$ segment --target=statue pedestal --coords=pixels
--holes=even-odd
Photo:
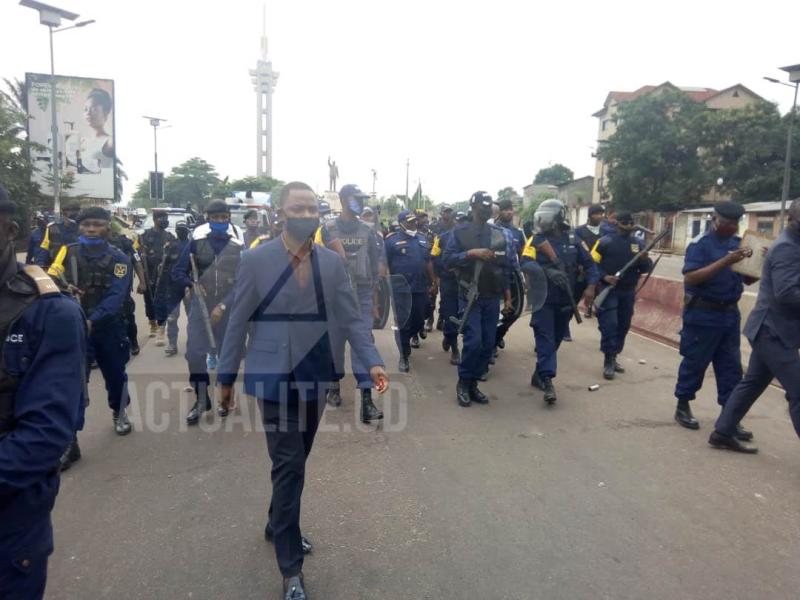
[[[339,214],[342,212],[342,208],[341,201],[337,192],[328,190],[323,193],[322,199],[328,202],[330,206],[333,213]]]

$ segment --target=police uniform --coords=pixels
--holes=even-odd
[[[489,399],[478,390],[477,383],[486,373],[495,348],[497,326],[501,299],[510,289],[511,278],[518,267],[518,261],[511,235],[501,227],[473,220],[472,223],[456,226],[444,249],[444,267],[455,269],[461,286],[459,297],[459,312],[466,321],[463,330],[463,347],[458,373],[457,398],[461,406],[469,406],[470,402],[486,403]],[[467,257],[468,251],[474,249],[489,249],[495,253],[495,260],[485,262],[478,282],[478,297],[469,314],[463,316],[467,303],[466,292],[473,279],[476,261]],[[478,210],[486,218],[491,215],[492,199],[486,192],[476,192],[469,201],[474,214]]]
[[[696,393],[702,386],[706,370],[712,364],[716,378],[718,404],[723,407],[731,393],[742,377],[740,342],[740,316],[738,302],[743,292],[743,279],[730,266],[726,266],[711,278],[695,286],[685,285],[685,296],[680,345],[681,360],[675,392],[679,407],[686,406],[687,415],[675,413],[678,422],[693,429],[699,426],[688,410],[688,402],[695,399]],[[686,250],[683,271],[684,275],[715,263],[740,247],[741,239],[736,235],[724,239],[714,231],[709,231],[692,240]],[[740,218],[743,211],[740,206],[736,219]]]
[[[598,324],[601,335],[601,350],[605,356],[604,369],[604,376],[609,379],[614,378],[614,372],[624,372],[615,359],[623,350],[626,337],[630,327],[634,311],[636,285],[641,274],[649,272],[653,262],[648,258],[642,258],[637,265],[627,271],[609,294],[597,312]],[[592,251],[592,256],[599,267],[602,291],[602,277],[615,274],[639,252],[644,248],[644,243],[630,234],[617,231],[598,240]]]
[[[112,412],[116,432],[121,435],[129,433],[131,429],[126,412],[129,401],[125,368],[130,356],[130,348],[122,316],[125,297],[129,296],[132,278],[130,261],[124,253],[104,240],[95,245],[89,246],[83,240],[63,247],[48,271],[51,276],[57,277],[81,290],[80,305],[91,324],[86,360],[87,367],[86,374],[87,382],[90,374],[89,364],[96,362],[105,380],[108,405]],[[95,215],[92,209],[86,209],[79,218],[104,218]],[[83,418],[81,414],[78,430],[82,430]],[[103,209],[96,209],[108,215]]]
[[[433,318],[436,307],[436,296],[432,294],[428,294],[426,301],[425,314],[425,324],[418,334],[425,340],[427,331],[431,331],[433,327]],[[418,232],[425,236],[428,247],[432,249],[436,236],[435,232],[426,224],[424,228],[420,227]],[[427,213],[421,209],[415,210],[418,220],[424,219],[428,219]],[[418,339],[416,343],[418,344]]]
[[[211,222],[194,229],[192,239],[184,248],[171,274],[177,289],[183,290],[194,285],[191,261],[193,257],[197,268],[200,283],[205,291],[205,303],[209,316],[217,305],[224,310],[222,316],[212,327],[217,349],[221,348],[229,314],[228,308],[232,304],[235,280],[243,245],[241,238],[233,233],[230,224],[220,231],[215,231]],[[188,317],[186,358],[189,370],[189,380],[195,391],[197,399],[187,418],[189,424],[196,423],[202,413],[211,409],[211,401],[208,392],[210,381],[207,360],[211,347],[201,306],[202,298],[193,292]],[[207,214],[228,213],[230,209],[221,201],[214,201],[207,206]],[[222,409],[220,414],[227,414]]]
[[[77,223],[63,215],[63,220],[59,222],[55,222],[48,225],[43,236],[35,262],[36,264],[45,268],[49,267],[63,246],[77,241],[79,234]]]
[[[393,284],[393,291],[396,317],[399,311],[403,318],[408,314],[403,323],[398,323],[395,333],[395,338],[400,354],[400,372],[408,372],[408,361],[411,351],[411,338],[419,333],[424,326],[428,294],[431,283],[429,276],[431,249],[424,234],[416,232],[413,236],[401,228],[401,231],[390,233],[385,240],[385,253],[389,272],[395,282],[401,276],[408,286]],[[397,218],[402,222],[414,222],[416,218],[413,212],[403,210]]]
[[[456,365],[460,362],[460,353],[458,345],[458,326],[450,320],[458,317],[458,282],[454,271],[445,267],[443,256],[443,249],[448,243],[454,228],[442,231],[436,236],[431,253],[434,271],[439,281],[440,300],[439,315],[442,321],[443,349],[451,352],[451,364]]]
[[[533,329],[537,358],[532,383],[546,392],[546,400],[553,403],[556,398],[550,381],[557,376],[557,352],[568,330],[569,323],[573,316],[572,301],[577,290],[579,270],[585,272],[590,285],[596,284],[599,278],[599,273],[586,244],[578,239],[574,231],[568,230],[557,235],[552,233],[539,233],[529,239],[524,248],[522,260],[523,268],[528,261],[535,261],[542,266],[546,274],[551,274],[556,271],[567,276],[568,290],[554,283],[548,283],[547,295],[543,306],[532,314],[530,324]],[[563,273],[543,252],[536,249],[548,241],[564,269]]]
[[[129,341],[131,353],[135,355],[139,353],[138,334],[138,330],[135,313],[136,307],[133,295],[133,273],[131,273],[130,283],[130,287],[124,301],[122,313],[125,325],[126,335]],[[141,264],[141,257],[138,252],[139,245],[138,241],[132,241],[127,237],[117,232],[111,231],[109,238],[109,244],[124,253],[130,262],[132,270],[136,272],[136,266]]]
[[[345,267],[358,303],[361,317],[367,330],[371,331],[373,320],[373,292],[377,282],[381,257],[376,233],[369,225],[357,220],[349,221],[340,217],[326,221],[322,228],[330,237],[340,239],[346,254]],[[372,380],[369,373],[369,368],[357,353],[351,352],[351,362],[352,370],[362,397],[361,408],[361,421],[366,422],[383,418],[383,413],[374,406],[371,397]],[[338,381],[328,393],[328,400],[336,406],[340,403]],[[335,350],[337,355],[343,358],[345,342],[343,336]]]
[[[504,228],[511,236],[516,254],[520,259],[526,244],[526,240],[523,232],[511,223],[498,222],[498,225]],[[502,314],[497,327],[496,338],[496,346],[501,348],[504,347],[504,338],[511,327],[517,319],[517,315],[512,313],[510,314]],[[512,302],[522,302],[522,298],[516,298],[515,294],[524,294],[524,287],[521,283],[520,285],[512,286]],[[521,274],[515,272],[514,277],[521,277]]]
[[[46,229],[46,227],[37,226],[31,231],[28,248],[26,255],[26,264],[36,264],[36,260],[43,240]]]
[[[144,295],[146,315],[151,324],[151,334],[156,327],[155,332],[157,336],[156,345],[164,345],[164,329],[168,313],[164,305],[167,303],[167,299],[163,294],[159,294],[159,290],[162,286],[164,262],[165,258],[165,248],[167,244],[175,241],[175,236],[164,229],[158,229],[154,227],[145,231],[138,239],[139,250],[147,280],[147,290]]]
[[[188,301],[184,300],[183,289],[176,289],[172,281],[172,269],[177,263],[184,249],[189,244],[188,233],[188,228],[183,224],[186,229],[187,236],[184,240],[179,237],[169,240],[164,248],[163,264],[161,268],[161,274],[155,293],[158,300],[156,306],[157,310],[156,317],[159,322],[166,321],[167,348],[164,352],[171,357],[177,353],[177,341],[179,330],[178,323],[181,303],[188,315]],[[177,232],[181,227],[180,222],[176,227]]]

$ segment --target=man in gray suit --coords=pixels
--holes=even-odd
[[[752,353],[746,374],[734,390],[723,408],[709,441],[712,446],[747,453],[757,453],[757,448],[746,446],[735,438],[736,426],[775,377],[786,391],[790,414],[796,433],[800,435],[800,200],[795,199],[789,210],[789,224],[767,254],[756,304],[744,328],[744,333],[752,345]]]
[[[386,389],[388,378],[369,331],[360,315],[343,262],[337,254],[313,243],[312,239],[318,226],[318,206],[314,191],[304,183],[292,182],[282,188],[280,206],[286,218],[281,236],[243,254],[235,285],[235,294],[218,368],[222,407],[229,408],[233,402],[233,388],[245,343],[244,391],[258,400],[266,431],[267,449],[272,462],[271,476],[273,489],[265,537],[274,542],[278,565],[284,578],[284,597],[289,600],[306,600],[302,575],[303,555],[311,550],[310,544],[301,534],[299,523],[306,462],[324,409],[327,389],[344,374],[340,358],[333,350],[343,335],[368,371],[379,393]]]

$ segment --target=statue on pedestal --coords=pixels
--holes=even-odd
[[[329,191],[336,192],[336,181],[339,176],[338,166],[336,164],[335,160],[331,162],[330,156],[328,157],[329,175]]]

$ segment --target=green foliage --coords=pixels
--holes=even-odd
[[[497,192],[496,202],[499,202],[503,200],[511,200],[515,204],[519,203],[521,199],[520,195],[511,187],[505,187]]]
[[[705,170],[703,158],[699,152],[707,123],[707,111],[703,105],[694,101],[683,93],[670,91],[657,95],[644,96],[621,106],[615,118],[618,124],[617,130],[598,151],[598,156],[608,164],[609,189],[617,206],[634,211],[679,208],[698,203],[709,188],[709,173]]]
[[[543,184],[558,185],[570,181],[574,179],[574,172],[560,163],[557,163],[549,167],[541,169],[538,171],[534,179],[534,184]]]

